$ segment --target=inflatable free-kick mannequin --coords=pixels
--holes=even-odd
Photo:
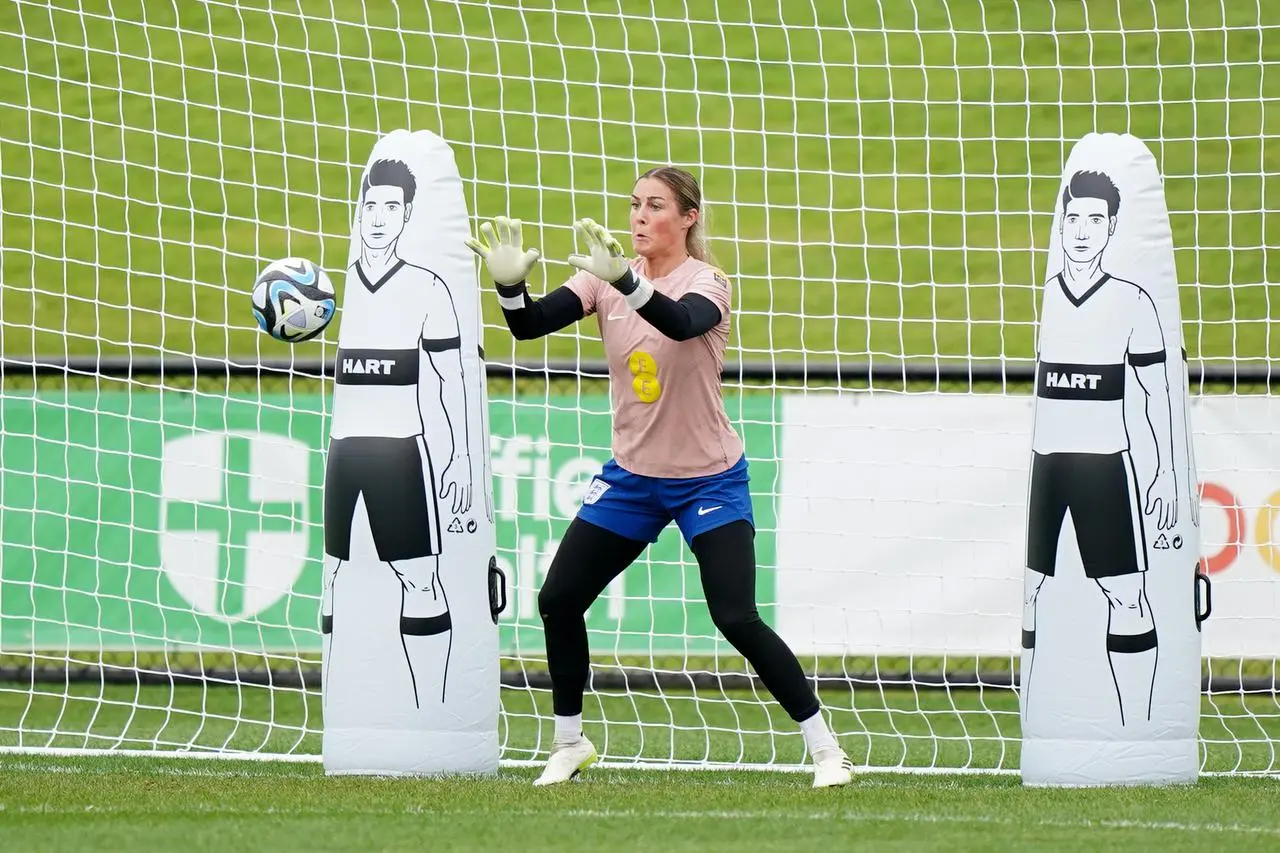
[[[1034,786],[1193,782],[1199,769],[1200,636],[1197,597],[1199,550],[1198,489],[1188,412],[1187,376],[1172,238],[1161,178],[1150,150],[1134,136],[1094,133],[1079,141],[1069,155],[1055,199],[1037,342],[1036,392],[1028,502],[1021,689],[1023,781]]]
[[[426,774],[495,772],[498,760],[498,668],[493,517],[478,285],[473,258],[465,245],[470,223],[453,151],[435,133],[397,130],[377,141],[361,176],[341,306],[332,417],[324,486],[325,579],[321,613],[323,638],[323,762],[328,773]]]

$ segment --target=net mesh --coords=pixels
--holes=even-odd
[[[573,219],[588,215],[621,233],[634,176],[665,162],[689,167],[703,183],[714,256],[736,283],[726,407],[751,456],[760,540],[762,614],[780,620],[784,582],[787,403],[793,393],[969,394],[976,401],[1025,395],[1052,197],[1069,147],[1089,130],[1129,131],[1147,142],[1162,168],[1174,232],[1187,348],[1193,367],[1264,371],[1278,353],[1268,317],[1280,241],[1275,229],[1280,7],[1257,0],[986,4],[976,0],[587,2],[167,2],[21,0],[0,6],[0,342],[6,362],[0,401],[0,666],[0,743],[30,747],[134,747],[277,753],[318,751],[319,481],[328,402],[317,365],[333,358],[335,335],[287,349],[254,330],[248,287],[266,261],[299,255],[338,269],[346,257],[354,183],[376,138],[396,127],[431,128],[454,145],[473,216],[518,215],[546,260],[530,285],[538,293],[567,279]],[[550,707],[535,593],[586,477],[609,456],[607,389],[597,376],[602,351],[590,324],[517,345],[491,297],[484,300],[500,554],[515,585],[502,627],[504,758],[545,756]],[[691,557],[671,530],[588,614],[597,675],[587,714],[607,758],[630,761],[791,765],[804,759],[802,741],[710,624]],[[1210,419],[1218,435],[1249,434],[1264,450],[1202,460],[1202,478],[1220,488],[1204,527],[1220,596],[1202,730],[1207,770],[1275,770],[1280,711],[1274,697],[1277,578],[1272,541],[1275,496],[1265,464],[1270,385],[1239,381],[1193,386],[1234,417]],[[801,650],[851,756],[872,767],[1016,768],[1015,629],[1003,647],[963,635],[952,648]],[[997,543],[1010,557],[985,606],[926,597],[917,612],[999,635],[1019,608],[1019,529]],[[165,493],[165,460],[182,442],[222,464],[207,495],[185,503]],[[252,501],[243,486],[264,447],[296,461],[271,475],[297,486],[286,500]],[[211,568],[204,574],[164,562],[166,536],[209,535]],[[252,555],[266,553],[287,577],[274,598],[247,580]],[[939,364],[998,369],[995,379],[911,379]],[[297,368],[288,374],[230,375],[224,365],[278,360]],[[513,364],[563,364],[581,375],[530,375]],[[1017,511],[1022,483],[998,503]]]

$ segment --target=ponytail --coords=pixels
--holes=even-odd
[[[686,233],[686,251],[692,257],[700,261],[709,262],[709,251],[707,246],[706,231],[702,217],[703,213],[700,209],[698,218]]]

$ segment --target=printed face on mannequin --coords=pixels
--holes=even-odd
[[[404,189],[397,185],[372,185],[366,188],[360,207],[360,224],[362,241],[370,249],[381,250],[393,245],[402,233],[412,211],[412,204],[405,204]]]
[[[685,250],[687,232],[697,220],[698,213],[695,209],[682,214],[672,191],[663,181],[652,177],[640,179],[635,185],[632,195],[630,221],[633,244],[636,253],[644,258],[663,257]]]
[[[1060,228],[1060,234],[1064,252],[1071,261],[1078,264],[1090,263],[1102,253],[1115,229],[1116,218],[1108,215],[1107,200],[1085,196],[1071,199],[1066,205]]]

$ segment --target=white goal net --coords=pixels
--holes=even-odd
[[[1216,596],[1204,635],[1203,766],[1207,771],[1280,771],[1278,489],[1270,311],[1280,257],[1280,115],[1280,4],[1254,0],[983,3],[976,0],[615,0],[250,0],[246,2],[11,0],[0,7],[0,747],[134,749],[307,756],[319,753],[320,483],[335,335],[290,348],[256,332],[248,287],[268,260],[302,255],[334,271],[345,264],[356,179],[375,140],[394,128],[433,129],[455,147],[473,217],[519,216],[546,259],[531,286],[537,294],[567,278],[573,219],[588,215],[621,232],[635,175],[657,164],[683,165],[702,180],[714,254],[737,288],[725,404],[749,451],[755,503],[761,611],[801,656],[854,763],[873,768],[1012,770],[1018,767],[1017,695],[1025,470],[1008,464],[1008,447],[1026,447],[1033,338],[1054,193],[1070,146],[1088,131],[1129,131],[1147,142],[1162,168],[1174,232],[1205,504],[1204,549]],[[800,734],[712,627],[690,554],[672,528],[588,613],[595,668],[584,716],[605,759],[621,763],[796,766],[806,759]],[[550,698],[536,592],[586,480],[609,456],[608,398],[593,324],[515,346],[488,292],[484,300],[499,556],[513,585],[501,626],[504,759],[543,759],[550,744]],[[221,464],[207,483],[175,482],[172,463],[193,457]],[[175,564],[171,542],[202,541],[203,564]],[[835,430],[848,430],[844,448],[816,451]]]

